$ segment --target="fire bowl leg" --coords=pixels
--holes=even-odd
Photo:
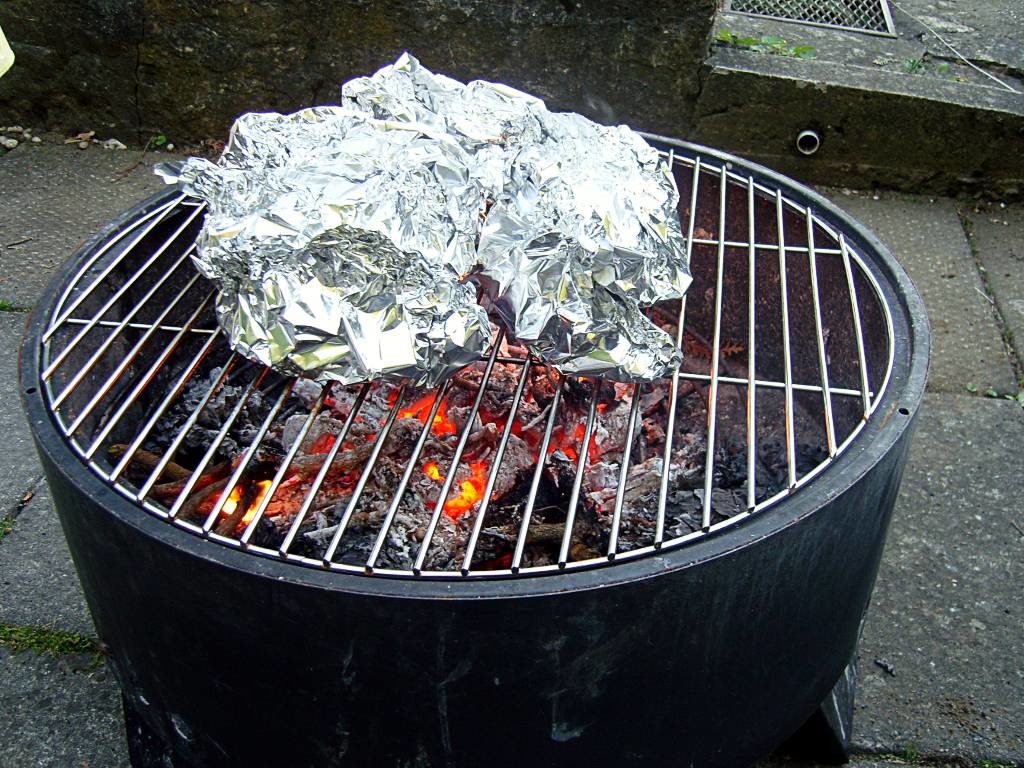
[[[166,745],[132,707],[127,698],[122,695],[122,701],[130,764],[134,768],[178,768],[179,763],[175,761],[170,751]]]
[[[854,698],[856,685],[856,668],[852,659],[830,692],[807,721],[783,746],[779,751],[799,758],[809,759],[828,764],[839,765],[848,762],[851,740]]]

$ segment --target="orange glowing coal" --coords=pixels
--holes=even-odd
[[[484,462],[473,462],[468,465],[471,474],[469,478],[459,483],[459,493],[449,498],[443,506],[443,512],[451,518],[456,519],[471,509],[482,499],[486,485],[487,475],[487,468]],[[424,473],[435,482],[444,482],[445,478],[440,472],[436,462],[428,462],[423,467]]]
[[[486,465],[480,461],[468,465],[471,472],[470,478],[461,482],[459,496],[451,498],[445,503],[444,510],[446,514],[455,519],[471,509],[476,503],[482,499],[486,483]]]
[[[307,451],[310,454],[327,454],[331,449],[336,441],[336,437],[328,433],[324,433],[314,441]]]
[[[585,426],[584,422],[580,422],[567,434],[562,426],[556,427],[552,435],[552,439],[549,443],[547,451],[549,455],[558,449],[571,460],[576,461],[578,457],[578,449],[582,445],[585,434]],[[592,437],[588,447],[588,456],[591,462],[598,460],[600,455]]]
[[[271,480],[256,481],[257,493],[239,522],[239,526],[248,525],[255,515],[256,511],[266,495],[271,485]],[[243,495],[242,487],[240,483],[233,490],[222,506],[221,515],[228,518],[235,513]]]
[[[241,499],[242,493],[241,484],[235,486],[231,493],[221,508],[221,514],[227,516],[228,516],[234,513]]]
[[[425,424],[434,402],[434,395],[429,394],[417,400],[407,407],[402,409],[398,413],[398,418],[414,418]],[[456,425],[448,419],[446,411],[446,403],[442,402],[432,421],[432,432],[437,435],[450,434],[456,434]]]

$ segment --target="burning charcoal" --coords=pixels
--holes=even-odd
[[[470,436],[466,444],[467,453],[467,457],[478,459],[486,458],[491,452],[496,445],[499,438],[499,432],[497,427],[492,421],[484,424]]]
[[[281,430],[280,437],[281,446],[285,451],[289,451],[308,419],[308,414],[295,414],[287,418]]]
[[[332,414],[337,418],[342,420],[349,415],[355,403],[360,388],[354,387],[345,387],[335,386],[331,391],[330,396],[325,400],[325,404]]]
[[[359,412],[361,422],[382,425],[391,411],[399,390],[390,384],[375,384],[370,389]],[[356,391],[353,387],[352,391]]]
[[[556,388],[561,387],[562,395],[537,491],[523,565],[549,565],[557,561],[591,399],[596,398],[596,418],[570,544],[572,560],[588,559],[604,554],[614,515],[624,445],[636,386],[561,376],[542,366],[533,366],[516,413],[517,430],[507,438],[502,464],[498,466],[473,568],[506,568],[511,558]],[[453,375],[394,514],[375,567],[408,570],[416,559],[461,435],[468,428],[467,440],[424,560],[427,571],[460,568],[522,368],[496,361],[482,399],[479,413],[468,423],[486,364],[480,361]],[[399,397],[397,384],[371,384],[294,541],[293,554],[322,558],[351,499],[352,491]],[[335,560],[360,566],[366,563],[434,404],[435,391],[406,388],[379,458],[351,515]],[[669,399],[667,386],[644,386],[640,390],[641,421],[636,431],[623,493],[617,544],[620,551],[649,545],[654,535],[661,488]],[[707,449],[707,387],[680,381],[665,501],[665,537],[673,538],[701,528]],[[334,386],[252,535],[254,544],[278,547],[351,411],[360,388]],[[746,390],[724,382],[720,387],[711,504],[712,523],[744,511],[747,503]],[[217,530],[238,536],[243,515],[257,504],[256,479],[272,477],[308,420],[309,410],[320,395],[317,385],[297,380],[295,392],[276,417],[243,476],[238,504],[217,523]],[[254,416],[243,410],[227,444],[233,455],[210,463],[181,512],[185,520],[203,520],[243,455],[244,440],[270,406],[262,396],[252,404]],[[754,498],[761,502],[784,488],[788,480],[785,441],[768,407],[759,412]],[[795,427],[803,439],[796,447],[798,476],[827,456],[818,415],[810,400],[794,409]],[[184,391],[179,399],[199,403],[220,372],[212,369]],[[152,498],[171,504],[184,484],[171,478],[153,487]],[[199,421],[188,456],[202,455],[214,436]],[[226,405],[214,396],[209,410],[223,418]],[[689,360],[695,370],[707,371],[707,360]],[[167,410],[181,424],[189,412]],[[139,456],[161,455],[146,446]],[[513,344],[501,351],[518,355]]]
[[[603,461],[590,464],[587,476],[587,483],[589,487],[596,489],[593,493],[601,493],[606,489],[612,487],[617,483],[618,477],[618,465]]]
[[[323,389],[323,385],[308,378],[300,377],[293,383],[292,395],[299,399],[304,407],[308,410],[313,408]]]
[[[464,406],[449,406],[447,413],[448,417],[454,425],[457,433],[460,434],[466,429],[472,409],[472,405]],[[482,426],[479,415],[474,415],[472,424],[468,426],[470,434],[476,431]]]
[[[363,421],[353,423],[350,428],[348,435],[348,442],[363,441],[372,441],[376,436],[380,429],[380,424],[383,420]]]
[[[398,455],[403,456],[410,456],[414,446],[425,428],[424,424],[416,418],[397,418],[386,438],[383,449],[384,454],[392,456]]]
[[[548,473],[557,488],[559,488],[567,496],[575,480],[576,468],[575,462],[560,451],[555,451],[549,456]]]
[[[325,453],[333,446],[334,440],[340,433],[343,427],[343,422],[335,418],[328,412],[320,412],[312,423],[300,449],[304,453]],[[291,441],[283,441],[286,450],[291,449]],[[300,427],[304,424],[306,417],[304,417]],[[291,424],[290,418],[286,424]]]
[[[481,414],[486,417],[496,417],[507,412],[512,401],[521,370],[520,366],[500,363],[495,363],[488,381],[480,408]],[[451,378],[452,388],[450,399],[453,404],[462,405],[471,405],[476,398],[483,375],[483,368],[479,365],[461,370]]]
[[[176,460],[184,464],[197,459],[214,440],[218,432],[245,391],[245,386],[225,382],[216,391],[200,414],[195,424],[183,440]],[[148,450],[163,454],[180,427],[196,410],[221,375],[221,368],[214,368],[205,375],[192,378],[175,402],[159,419],[144,447]],[[232,459],[247,446],[266,417],[270,407],[259,391],[254,391],[246,402],[217,452],[217,459]]]
[[[627,429],[630,415],[628,404],[624,402],[624,407],[616,407],[599,414],[593,436],[593,443],[599,455],[620,454],[625,444],[627,436]]]
[[[668,393],[665,388],[659,387],[642,393],[641,405],[640,408],[643,415],[648,416],[657,410],[660,411],[659,405],[666,400]]]
[[[664,442],[665,436],[664,429],[659,421],[650,417],[645,417],[642,424],[643,436],[647,443],[652,444],[659,445]]]
[[[524,441],[514,434],[510,434],[505,450],[502,463],[499,468],[492,493],[493,498],[500,498],[511,491],[525,473],[536,465],[536,459]]]
[[[590,406],[590,402],[594,395],[594,382],[590,379],[572,376],[566,376],[561,379],[565,385],[563,399],[568,410],[586,414]]]
[[[547,412],[530,397],[524,396],[521,400],[515,416],[516,420],[521,427],[528,431],[533,429],[539,422]]]
[[[546,366],[534,366],[531,370],[528,390],[533,401],[543,408],[550,404],[559,385],[557,374],[550,368]]]

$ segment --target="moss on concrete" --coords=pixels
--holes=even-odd
[[[0,646],[16,653],[30,651],[55,657],[70,654],[92,654],[99,658],[101,650],[98,642],[93,638],[73,633],[41,627],[19,626],[0,624]]]

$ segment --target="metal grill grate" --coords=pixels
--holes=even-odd
[[[601,510],[608,534],[601,555],[577,556],[572,539],[583,505],[584,478],[595,470],[588,450],[610,427],[597,400],[610,382],[559,379],[544,413],[534,419],[540,434],[536,465],[523,480],[521,507],[507,562],[482,564],[475,557],[487,528],[492,494],[528,380],[547,371],[538,361],[504,352],[499,332],[484,363],[467,426],[451,439],[454,449],[430,517],[402,569],[381,564],[404,497],[423,460],[439,410],[453,382],[426,394],[425,426],[404,455],[391,500],[359,557],[346,556],[360,502],[401,410],[420,395],[407,387],[386,385],[390,408],[371,444],[342,447],[371,400],[383,397],[381,385],[324,388],[309,406],[308,414],[249,517],[226,530],[222,523],[231,498],[260,451],[272,423],[286,411],[296,383],[231,353],[214,321],[211,287],[197,275],[190,260],[204,207],[185,197],[166,198],[134,217],[82,256],[82,265],[58,301],[43,340],[42,385],[61,431],[92,471],[148,512],[210,541],[297,564],[349,573],[438,578],[527,576],[605,565],[688,544],[735,524],[791,496],[826,469],[852,443],[874,411],[889,378],[894,354],[891,316],[868,264],[836,227],[780,190],[714,159],[671,156],[681,195],[680,209],[695,279],[686,299],[662,310],[680,345],[691,336],[706,341],[707,361],[694,354],[668,381],[624,387],[629,416],[620,419],[621,447],[615,467],[614,496]],[[483,497],[459,525],[459,556],[450,569],[430,568],[428,556],[470,437],[469,424],[478,413],[499,367],[514,372],[515,390],[488,464]],[[556,538],[557,557],[540,564],[528,562],[527,547],[538,529],[536,500],[558,421],[571,398],[581,414],[579,447],[572,463],[572,489]],[[330,398],[345,396],[352,404],[341,430],[288,519],[277,519],[284,536],[271,547],[253,538],[274,500],[288,488],[301,443]],[[657,473],[640,515],[650,526],[626,536],[625,495],[636,474],[641,401],[647,396],[666,400],[663,457],[646,457]],[[683,490],[699,503],[698,522],[687,531],[669,511],[680,487],[672,459],[675,443],[698,438],[677,428],[684,388],[706,407],[703,464]],[[228,414],[211,426],[218,436],[179,484],[173,501],[157,501],[153,492],[192,428],[210,415],[209,405],[231,386],[238,392]],[[265,404],[263,422],[248,433],[227,473],[212,490],[217,500],[203,520],[183,513],[240,413],[257,399]],[[311,556],[295,546],[300,530],[321,503],[325,480],[343,462],[353,476],[354,489],[336,508],[336,524],[322,533],[329,541],[323,555]],[[166,413],[184,401],[186,388],[205,372],[211,382],[143,480],[129,481],[127,470]],[[784,472],[783,488],[766,497],[756,484],[758,454],[778,434]],[[746,465],[745,488],[723,489],[721,461]],[[803,437],[820,435],[822,455],[810,461],[800,455]],[[719,509],[726,490],[745,499],[739,509]],[[590,401],[580,403],[579,381],[587,384]],[[726,352],[743,347],[736,360]]]
[[[895,29],[887,0],[729,0],[726,10],[753,15],[763,16],[813,25],[895,36]]]

